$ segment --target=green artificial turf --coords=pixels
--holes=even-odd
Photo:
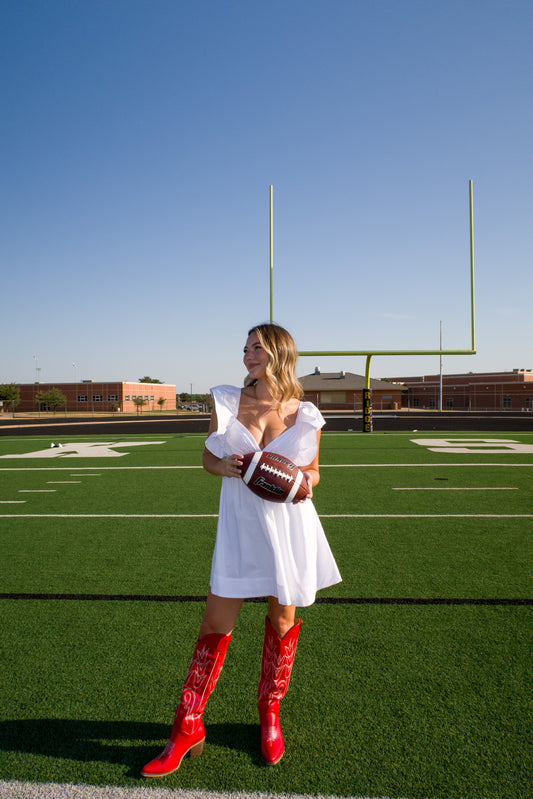
[[[287,751],[278,768],[265,768],[259,755],[256,698],[265,608],[261,603],[246,603],[239,618],[222,675],[205,713],[208,741],[202,758],[185,761],[180,770],[156,785],[210,790],[404,797],[408,799],[531,799],[532,606],[507,603],[531,599],[532,531],[532,509],[532,454],[493,455],[432,453],[411,441],[413,434],[364,436],[356,433],[323,435],[321,483],[314,498],[344,580],[320,594],[320,602],[300,612],[304,621],[292,679],[281,713]],[[215,533],[217,512],[219,481],[201,470],[169,468],[200,465],[203,436],[124,437],[120,441],[161,440],[166,443],[120,449],[130,454],[117,458],[0,459],[0,494],[0,501],[25,500],[24,505],[0,504],[2,548],[2,594],[88,594],[95,599],[2,599],[2,639],[0,645],[0,779],[138,786],[140,767],[164,746],[203,612],[203,601],[127,600],[132,596],[203,598],[206,592]],[[49,438],[0,440],[0,456],[46,448]],[[396,491],[400,488],[443,488],[509,488],[513,491]],[[532,443],[531,434],[490,434],[485,435]],[[51,489],[56,493],[19,494],[19,490]],[[105,442],[109,438],[97,436],[79,441]],[[184,519],[156,514],[193,514]]]

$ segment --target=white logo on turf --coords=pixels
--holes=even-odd
[[[523,444],[514,440],[506,439],[486,438],[480,439],[464,438],[442,439],[412,439],[412,443],[426,447],[433,452],[456,454],[509,454],[513,453],[528,454],[533,453],[533,445],[527,444]]]
[[[60,446],[52,446],[45,449],[26,453],[0,456],[0,458],[18,459],[39,458],[84,458],[121,457],[130,453],[127,452],[116,452],[114,448],[132,447],[156,444],[164,444],[164,441],[141,441],[137,442],[110,442],[88,443],[65,443]]]

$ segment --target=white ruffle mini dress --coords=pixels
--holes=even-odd
[[[241,479],[223,477],[222,482],[216,542],[213,556],[210,585],[212,593],[222,597],[243,598],[274,596],[284,605],[307,606],[313,604],[317,590],[341,582],[341,577],[311,499],[298,503],[275,503],[256,496]],[[206,448],[218,458],[261,450],[252,433],[237,419],[241,393],[239,387],[223,385],[211,389],[217,415],[218,429],[207,438]],[[310,402],[300,402],[295,424],[283,432],[264,448],[288,458],[300,467],[313,462],[317,447],[317,432],[325,422],[317,408]]]

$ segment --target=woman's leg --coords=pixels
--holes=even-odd
[[[258,705],[261,727],[261,747],[263,758],[267,764],[274,765],[280,761],[284,752],[284,745],[279,718],[280,703],[287,691],[291,674],[298,638],[302,621],[295,619],[295,606],[283,606],[273,597],[269,597],[268,614],[265,623],[265,634],[263,648],[260,680],[258,690]]]
[[[213,594],[209,588],[206,606],[199,633],[199,637],[209,634],[216,633],[226,635],[231,634],[241,608],[243,603],[243,599],[237,599],[221,597]]]
[[[192,757],[201,754],[205,739],[205,732],[202,718],[206,703],[216,684],[222,668],[227,648],[231,639],[231,633],[243,601],[214,596],[210,590],[197,642],[183,688],[180,702],[176,710],[174,722],[169,741],[163,752],[142,769],[142,775],[146,777],[160,777],[171,773],[179,767],[185,755],[189,753]]]
[[[283,638],[288,631],[294,626],[296,609],[294,605],[283,605],[279,603],[276,597],[270,596],[268,599],[268,608],[267,615],[272,626],[280,638]]]

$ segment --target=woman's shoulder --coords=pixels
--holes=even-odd
[[[210,391],[212,395],[217,394],[215,395],[223,396],[225,395],[234,397],[235,396],[240,396],[241,391],[242,389],[236,386],[231,385],[227,384],[223,384],[213,387],[211,387]]]
[[[321,428],[326,423],[324,418],[315,404],[309,401],[300,400],[299,411],[299,420],[305,423],[310,424],[317,429]]]
[[[223,384],[211,388],[210,392],[217,408],[227,408],[232,413],[236,413],[239,403],[241,389],[235,386]]]

